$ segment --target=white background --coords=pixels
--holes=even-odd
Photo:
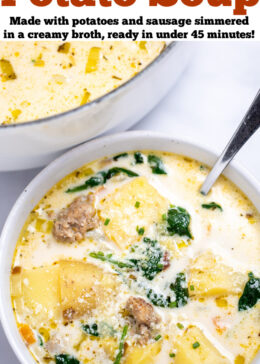
[[[163,132],[176,137],[185,137],[206,146],[214,147],[216,151],[220,153],[243,116],[257,91],[260,86],[260,42],[212,43],[197,43],[197,49],[191,62],[179,81],[169,94],[157,108],[133,128],[136,129],[148,129]],[[31,170],[22,172],[0,173],[0,230],[12,205],[22,190],[39,170]],[[260,181],[260,129],[236,158]],[[18,364],[8,344],[0,327],[0,364]]]

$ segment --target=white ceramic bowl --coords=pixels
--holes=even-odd
[[[198,160],[209,165],[214,163],[216,156],[213,152],[195,144],[181,140],[177,140],[168,136],[146,131],[136,131],[104,137],[84,144],[68,152],[53,162],[36,177],[23,192],[17,201],[9,215],[1,235],[0,246],[0,315],[3,327],[9,341],[13,349],[22,364],[36,364],[22,340],[17,329],[12,309],[10,295],[10,286],[9,282],[12,259],[17,240],[21,229],[29,213],[49,189],[57,182],[72,171],[93,160],[112,154],[116,154],[124,151],[139,150],[158,150],[171,152],[181,154]],[[226,169],[225,175],[237,185],[254,203],[257,209],[260,211],[260,184],[243,168],[234,163]],[[260,357],[254,362],[260,364]]]
[[[37,167],[45,165],[69,148],[102,134],[114,128],[125,130],[138,121],[151,111],[166,94],[179,77],[185,68],[191,56],[193,48],[191,42],[173,42],[166,47],[161,54],[142,71],[119,87],[89,103],[65,112],[34,121],[7,125],[0,125],[0,171],[18,170]]]

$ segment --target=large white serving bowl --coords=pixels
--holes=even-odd
[[[142,71],[134,77],[116,89],[89,103],[71,110],[45,118],[29,122],[5,125],[0,125],[0,171],[21,170],[45,165],[61,154],[64,150],[95,137],[117,127],[121,131],[125,130],[138,121],[154,108],[167,93],[182,73],[191,57],[193,47],[190,42],[173,42],[168,45],[159,56]]]
[[[210,150],[206,149],[199,145],[169,136],[147,131],[133,131],[100,138],[96,140],[86,143],[68,152],[54,161],[37,176],[32,181],[24,190],[11,211],[8,217],[3,230],[0,241],[0,317],[5,332],[11,346],[22,364],[36,364],[25,345],[17,329],[15,320],[12,309],[10,293],[10,272],[12,261],[17,239],[22,228],[29,213],[51,187],[69,173],[87,163],[102,157],[113,154],[117,154],[125,151],[140,150],[157,150],[171,152],[187,156],[198,160],[208,165],[212,165],[216,159],[216,155]],[[235,163],[233,163],[225,170],[225,175],[231,180],[246,194],[260,212],[260,184],[252,177],[248,171]],[[260,364],[260,355],[254,362]]]

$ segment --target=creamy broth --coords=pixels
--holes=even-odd
[[[250,363],[257,353],[260,343],[259,263],[260,259],[260,216],[256,209],[237,187],[224,177],[220,178],[207,197],[200,195],[199,189],[208,171],[207,167],[194,160],[174,154],[148,151],[125,153],[119,156],[104,158],[88,164],[66,177],[51,189],[30,214],[20,235],[14,256],[11,278],[11,293],[17,325],[24,340],[37,363],[77,364],[81,363],[150,364],[232,363],[237,364]]]
[[[56,41],[24,42],[5,42],[1,41],[0,49],[0,125],[35,120],[46,117],[72,109],[90,102],[120,86],[139,72],[158,56],[165,46],[165,42],[73,42],[61,43]]]

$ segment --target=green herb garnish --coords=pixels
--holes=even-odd
[[[104,223],[105,227],[106,226],[109,224],[110,220],[111,219],[107,218]]]
[[[138,201],[136,201],[135,206],[135,208],[139,208],[140,206],[140,202]]]
[[[192,345],[193,349],[195,349],[199,347],[200,345],[200,343],[198,342],[194,342]]]
[[[191,291],[194,291],[195,289],[194,285],[190,285],[190,287],[189,287]]]
[[[140,234],[140,236],[144,235],[145,230],[144,227],[139,228],[139,226],[137,226],[136,230],[139,236]]]
[[[98,329],[98,325],[95,323],[91,325],[89,325],[87,324],[82,326],[83,331],[87,334],[91,336],[98,337],[100,336]]]
[[[121,359],[124,354],[124,346],[126,335],[127,337],[128,326],[126,326],[128,325],[124,326],[122,333],[118,350],[118,353],[113,364],[120,364]]]
[[[161,159],[157,156],[153,155],[149,155],[148,158],[148,163],[149,163],[152,170],[152,173],[155,174],[166,175],[167,173],[164,165]]]
[[[218,210],[223,211],[223,208],[218,204],[214,202],[210,202],[212,203],[204,204],[200,205],[203,207],[201,208],[212,210],[220,209]]]
[[[175,353],[171,353],[170,352],[169,357],[173,358],[177,355]]]
[[[55,355],[55,363],[58,364],[80,364],[80,362],[74,357],[70,355],[66,354],[58,354],[60,355]]]
[[[86,180],[84,184],[71,188],[67,189],[65,193],[71,193],[78,192],[89,189],[90,188],[98,186],[103,185],[111,178],[120,174],[124,174],[131,178],[139,176],[138,174],[130,170],[123,168],[119,167],[115,167],[108,170],[99,172],[94,176],[91,177],[87,180]]]
[[[159,341],[162,337],[160,334],[158,335],[154,338],[155,341]]]
[[[92,252],[88,255],[91,257],[95,259],[102,260],[100,261],[105,261],[117,266],[120,268],[133,268],[134,266],[133,264],[119,261],[117,260],[112,259],[112,254],[108,254],[106,255],[102,252]]]
[[[238,304],[238,308],[240,312],[241,311],[247,310],[253,307],[260,299],[260,278],[255,278],[252,272],[248,274],[249,278],[248,282],[246,284],[242,295],[239,300]]]
[[[113,159],[114,161],[118,161],[119,159],[124,158],[128,156],[128,153],[121,153],[121,154],[114,156]]]
[[[41,346],[42,348],[43,344],[43,340],[41,336],[41,335],[36,336],[38,337],[39,346]]]
[[[167,219],[167,229],[170,235],[174,235],[177,234],[180,236],[186,236],[190,238],[192,238],[191,232],[189,227],[191,218],[190,217],[189,213],[184,208],[180,207],[173,207],[168,210]]]
[[[177,323],[177,327],[180,329],[183,329],[184,327],[181,323]]]
[[[134,155],[135,163],[138,164],[142,164],[144,163],[144,159],[142,154],[139,152],[135,152]]]

